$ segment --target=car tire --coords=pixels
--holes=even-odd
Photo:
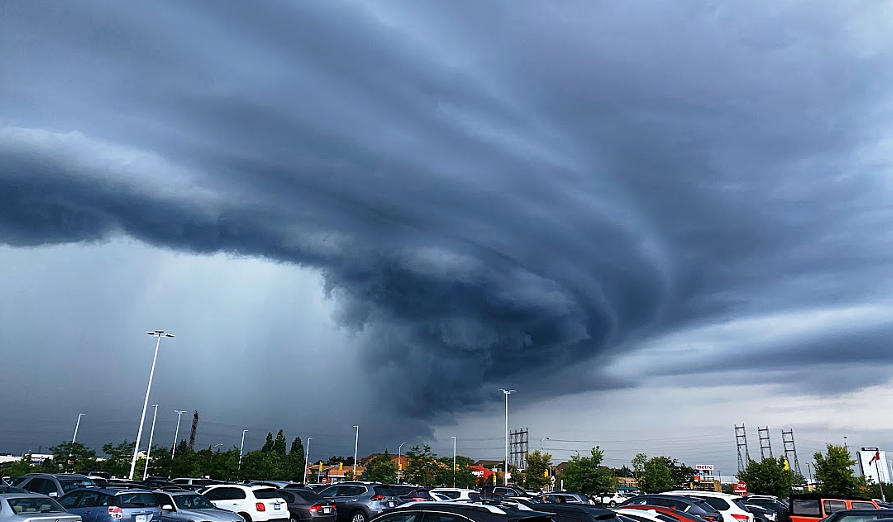
[[[292,517],[291,516],[289,522],[301,522],[298,518]]]
[[[356,511],[351,514],[350,518],[350,522],[366,522],[367,518],[364,512],[360,511]]]
[[[252,522],[252,518],[247,513],[243,512],[239,512],[238,514],[242,517],[245,522]]]
[[[609,503],[609,507],[614,508],[616,506],[616,502],[612,500]]]

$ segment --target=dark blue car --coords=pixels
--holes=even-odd
[[[81,515],[83,522],[161,522],[161,512],[157,500],[151,491],[139,489],[109,489],[91,488],[77,490],[59,498],[59,502],[68,512]]]

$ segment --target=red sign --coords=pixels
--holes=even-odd
[[[737,493],[746,493],[747,491],[747,487],[746,483],[742,481],[739,481],[734,484],[734,491]]]

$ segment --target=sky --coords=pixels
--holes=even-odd
[[[157,441],[173,441],[177,410],[200,411],[198,445],[236,445],[247,428],[246,449],[258,448],[269,430],[311,440],[311,456],[351,455],[357,424],[360,454],[424,442],[448,455],[455,435],[460,453],[487,459],[503,455],[504,388],[510,388],[510,426],[530,428],[530,443],[563,460],[599,444],[608,464],[620,466],[640,451],[732,471],[736,464],[734,425],[746,423],[752,457],[759,454],[755,428],[769,426],[776,456],[781,449],[781,429],[794,429],[802,468],[828,442],[893,448],[893,235],[893,35],[893,2],[763,2],[457,1],[453,2],[323,1],[64,3],[41,1],[5,3],[0,10],[0,274],[0,453],[45,448],[70,437],[78,413],[84,413],[78,439],[90,445],[135,438],[154,346],[146,330],[163,329],[177,336],[162,343],[149,404],[158,404]]]

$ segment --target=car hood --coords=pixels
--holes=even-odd
[[[234,512],[222,509],[212,509],[178,509],[176,513],[167,513],[166,511],[167,516],[173,516],[178,519],[195,521],[196,522],[234,522],[242,520],[240,516]]]

